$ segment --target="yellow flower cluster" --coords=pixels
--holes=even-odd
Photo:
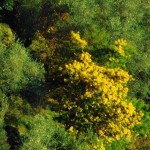
[[[75,33],[74,31],[71,31],[71,38],[73,42],[74,43],[79,45],[83,48],[87,47],[87,43],[86,40],[82,39],[81,38],[79,32]]]
[[[92,144],[86,145],[86,149],[89,150],[105,150],[105,149],[104,145],[102,141],[101,142],[99,141],[98,140],[97,144]]]
[[[70,76],[64,79],[65,82],[69,82],[71,84],[75,84],[77,87],[81,82],[85,84],[85,91],[83,95],[82,95],[74,101],[68,100],[64,103],[64,109],[68,109],[68,111],[76,110],[76,118],[79,118],[74,120],[74,124],[79,124],[81,130],[84,130],[84,125],[87,124],[92,125],[95,132],[104,137],[109,141],[118,140],[123,137],[130,137],[131,131],[135,124],[141,123],[141,116],[144,114],[141,112],[137,113],[135,108],[132,104],[127,102],[126,97],[128,92],[128,88],[126,87],[126,83],[131,80],[133,80],[132,76],[125,71],[119,68],[110,69],[105,67],[96,65],[91,59],[91,55],[87,52],[83,52],[79,57],[79,61],[75,60],[70,64],[66,64],[64,69],[63,74],[67,74]],[[98,94],[96,98],[93,97]],[[84,101],[84,105],[80,105],[83,103]]]
[[[94,93],[96,93],[102,91],[103,91],[102,97],[109,92],[109,96],[107,97],[110,97],[110,95],[114,94],[118,95],[118,90],[123,91],[125,91],[123,93],[119,94],[120,95],[116,98],[120,97],[124,97],[127,95],[128,89],[127,87],[123,87],[122,85],[123,83],[127,83],[128,81],[133,79],[127,72],[119,68],[109,69],[101,66],[97,66],[91,59],[91,55],[87,52],[83,52],[79,57],[80,61],[77,61],[75,60],[70,64],[65,65],[65,72],[66,72],[70,74],[70,78],[68,79],[63,79],[66,81],[70,80],[73,83],[78,83],[78,81],[82,81],[81,80],[86,83],[87,87],[86,86],[86,91],[84,95],[84,96],[88,97],[92,97]]]
[[[72,125],[68,130],[69,132],[73,132],[74,131],[74,127]]]
[[[127,44],[126,40],[122,39],[119,39],[115,41],[115,46],[114,50],[118,52],[121,56],[125,56],[125,53],[123,47],[127,45]]]
[[[111,56],[110,58],[109,56],[109,60],[112,62],[119,63],[119,59],[117,59]]]

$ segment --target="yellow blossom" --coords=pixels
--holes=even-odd
[[[131,129],[137,124],[141,123],[141,118],[143,114],[142,112],[136,112],[135,108],[131,102],[129,103],[126,99],[128,93],[127,82],[132,80],[132,76],[125,71],[120,68],[115,68],[111,69],[103,66],[99,66],[92,61],[91,56],[88,52],[82,52],[79,56],[79,60],[74,60],[69,64],[65,65],[63,73],[68,75],[67,81],[71,83],[77,83],[76,85],[81,84],[79,83],[85,84],[85,90],[80,97],[79,97],[74,101],[70,100],[70,102],[65,106],[70,112],[74,111],[76,105],[76,116],[79,119],[75,119],[74,124],[83,130],[86,130],[85,124],[93,126],[95,132],[110,142],[121,139],[123,137],[129,137],[131,133]],[[122,40],[118,41],[121,42],[125,45]],[[96,144],[95,147],[96,149]]]
[[[74,131],[74,127],[72,125],[68,130],[69,132],[73,132]]]
[[[79,32],[75,33],[74,31],[71,31],[71,38],[73,42],[79,45],[83,48],[87,47],[87,43],[86,40],[82,39],[81,38]]]

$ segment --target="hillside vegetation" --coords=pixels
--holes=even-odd
[[[150,150],[150,64],[149,33],[149,20],[150,2],[137,0],[81,0],[10,0],[0,0],[0,150]]]

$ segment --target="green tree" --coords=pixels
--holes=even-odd
[[[114,1],[116,0],[111,1],[107,0],[106,1],[102,0],[96,0],[96,1],[99,5],[99,15],[97,16],[100,23],[100,26],[104,26],[108,29],[107,30],[111,35],[111,40],[114,40],[122,37],[129,41],[131,40],[137,43],[142,36],[141,30],[139,24],[142,20],[143,14],[144,14],[141,8],[142,4],[139,0],[135,0],[131,1],[127,0],[127,1],[122,0]]]
[[[136,55],[130,60],[129,61],[127,65],[127,67],[130,73],[134,76],[135,80],[134,82],[130,83],[129,84],[130,91],[129,92],[129,96],[133,97],[131,98],[136,97],[137,99],[141,99],[145,101],[145,102],[149,102],[150,98],[150,62],[149,58],[150,54],[150,51],[148,51],[146,52],[139,53]]]
[[[40,115],[36,115],[34,118],[34,119],[30,125],[30,130],[28,130],[24,136],[23,143],[21,150],[31,149],[50,150],[62,150],[60,149],[67,150],[78,150],[80,149],[80,145],[75,140],[75,136],[72,136],[67,133],[62,125],[57,123],[52,120],[52,118],[45,118],[45,117]]]
[[[12,33],[11,29],[7,26],[3,24],[0,24],[0,31],[1,29],[0,38],[0,44],[1,42],[0,49],[0,86],[2,91],[6,93],[10,93],[15,92],[22,89],[27,88],[32,88],[39,85],[40,83],[44,78],[44,69],[42,65],[31,59],[29,54],[25,48],[17,41],[14,40],[15,38],[13,34]]]

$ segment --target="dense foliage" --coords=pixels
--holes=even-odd
[[[148,19],[149,1],[131,0],[81,0],[10,0],[0,0],[0,150],[26,150],[24,149],[37,150],[136,150],[141,149],[145,150],[150,148],[150,62],[149,58],[150,54],[149,43],[149,23]]]
[[[79,61],[74,60],[72,63],[65,66],[64,75],[65,73],[69,74],[69,79],[64,79],[65,81],[75,85],[76,86],[80,87],[80,84],[85,84],[85,90],[84,86],[79,90],[83,90],[82,96],[80,93],[76,93],[76,97],[72,91],[72,95],[71,100],[64,101],[64,104],[61,104],[64,110],[66,110],[64,121],[67,119],[67,123],[71,124],[81,132],[86,130],[88,126],[92,128],[96,133],[110,140],[115,139],[117,140],[125,136],[130,136],[130,129],[136,124],[140,123],[140,118],[143,113],[137,113],[132,103],[127,103],[125,99],[126,99],[128,88],[124,85],[133,78],[126,72],[120,69],[121,68],[108,69],[104,67],[98,66],[93,63],[90,57],[89,53],[85,52],[80,55]],[[70,114],[74,111],[74,116]]]
[[[7,143],[7,139],[6,132],[4,128],[5,124],[4,121],[4,117],[7,111],[8,111],[8,107],[7,98],[0,90],[0,136],[1,138],[0,139],[1,149],[9,149],[9,144]]]

